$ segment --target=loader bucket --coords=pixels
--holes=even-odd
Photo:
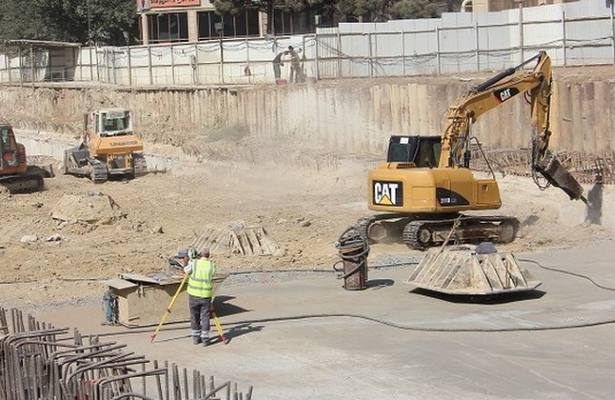
[[[479,254],[476,250],[477,246],[469,245],[462,245],[443,248],[434,248],[427,251],[424,257],[408,279],[407,283],[418,288],[451,295],[490,295],[517,292],[530,291],[535,289],[542,283],[533,278],[527,271],[521,268],[513,254],[495,252],[488,254]]]

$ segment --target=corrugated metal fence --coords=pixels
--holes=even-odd
[[[547,50],[556,66],[615,64],[615,26],[613,11],[604,0],[585,0],[578,2],[479,14],[463,13],[447,13],[437,19],[396,20],[383,23],[342,23],[336,28],[319,29],[316,34],[288,37],[236,39],[201,42],[197,44],[165,44],[146,46],[65,49],[64,61],[43,54],[23,55],[19,50],[5,50],[0,56],[0,82],[22,83],[34,80],[68,80],[101,82],[120,85],[140,86],[253,84],[273,82],[272,58],[290,45],[301,50],[301,67],[306,77],[318,79],[368,77],[388,77],[504,69],[518,63],[541,49]],[[288,78],[291,64],[287,61],[283,68],[283,78]]]

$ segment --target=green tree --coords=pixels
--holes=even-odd
[[[215,7],[218,14],[225,15],[236,15],[247,8],[257,9],[267,14],[267,33],[271,33],[274,9],[282,9],[287,11],[298,12],[307,9],[311,9],[318,13],[332,13],[335,1],[333,0],[215,0],[212,2]]]
[[[121,45],[130,43],[137,37],[138,31],[136,4],[133,0],[34,0],[43,17],[44,23],[50,27],[51,34],[59,40],[75,41],[86,43],[90,40],[97,43]]]
[[[43,28],[40,16],[37,12],[32,0],[4,0],[0,2],[0,39],[21,39],[19,38],[33,39],[44,38],[45,34],[40,30]]]
[[[391,5],[390,10],[390,15],[392,19],[422,18],[428,18],[437,17],[441,14],[437,3],[429,0],[400,0]]]
[[[336,8],[338,19],[345,21],[363,20],[364,21],[384,21],[388,20],[388,11],[391,5],[395,1],[389,0],[338,0],[336,3]]]
[[[443,0],[439,1],[425,0],[336,0],[336,7],[337,15],[339,20],[347,21],[360,20],[374,22],[405,18],[427,18],[440,16],[443,11],[458,11],[462,0]]]
[[[30,39],[53,40],[87,43],[91,40],[100,44],[123,45],[134,42],[138,34],[136,3],[132,0],[0,0],[0,38],[9,39]],[[88,30],[88,20],[90,26]]]

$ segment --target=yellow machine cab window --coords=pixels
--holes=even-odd
[[[101,113],[101,121],[102,129],[99,130],[99,134],[102,136],[115,136],[126,135],[131,133],[131,128],[130,113],[126,111],[110,111]]]
[[[387,162],[391,163],[395,162],[397,163],[412,164],[417,167],[422,168],[432,168],[438,166],[441,147],[441,136],[392,136],[389,141],[389,145],[387,158]]]

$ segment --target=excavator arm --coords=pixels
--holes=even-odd
[[[446,117],[439,164],[439,168],[456,167],[469,167],[470,155],[470,138],[471,126],[484,114],[513,98],[523,94],[529,97],[531,109],[532,144],[531,163],[532,171],[541,175],[551,184],[564,190],[571,199],[583,199],[583,189],[549,150],[549,141],[551,134],[549,125],[552,77],[551,61],[546,52],[542,52],[517,66],[504,71],[475,87],[467,94],[450,107]],[[522,69],[536,60],[536,64],[532,71],[526,71]]]

